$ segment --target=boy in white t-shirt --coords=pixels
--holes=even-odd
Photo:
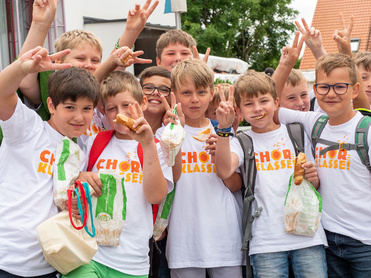
[[[123,226],[119,246],[100,246],[90,264],[84,265],[64,276],[69,277],[148,277],[149,267],[149,241],[153,232],[153,228],[151,204],[157,204],[161,202],[169,190],[173,188],[171,168],[165,164],[159,142],[155,143],[151,128],[142,115],[147,105],[147,100],[135,76],[127,72],[117,71],[110,74],[103,79],[101,86],[101,97],[107,119],[114,130],[108,143],[95,162],[91,171],[96,173],[101,169],[110,169],[122,176],[127,198],[126,209],[126,220]],[[141,127],[135,132],[115,121],[117,114],[121,114],[135,119],[134,127]],[[84,148],[86,155],[90,155],[94,141],[98,139],[99,134],[88,139]],[[140,142],[143,152],[143,165],[141,168],[141,160],[137,149]]]
[[[236,200],[231,190],[238,190],[240,186],[236,189],[226,187],[221,179],[216,176],[214,163],[211,156],[208,152],[208,141],[204,142],[199,141],[194,138],[198,133],[208,128],[214,133],[209,119],[204,116],[213,95],[213,73],[210,67],[200,60],[194,59],[187,59],[178,63],[172,71],[172,88],[185,116],[185,130],[187,135],[182,146],[182,173],[178,181],[168,226],[167,257],[172,277],[205,277],[206,269],[211,277],[223,277],[242,278],[241,266],[243,261],[241,249],[241,233],[240,214]]]
[[[329,246],[326,250],[329,277],[371,277],[371,219],[370,215],[371,205],[370,199],[371,193],[371,174],[361,160],[356,150],[333,150],[320,155],[320,151],[328,146],[318,141],[315,150],[315,158],[321,185],[319,191],[322,196],[323,204],[322,222],[325,229]],[[334,142],[355,144],[355,131],[362,116],[361,113],[353,110],[353,100],[357,97],[360,86],[357,82],[357,68],[352,58],[347,55],[336,53],[332,53],[318,59],[316,66],[316,82],[313,86],[320,108],[327,113],[329,119],[319,138]],[[279,120],[284,123],[288,123],[296,121],[303,123],[306,132],[310,137],[315,123],[322,114],[314,112],[303,113],[285,109],[279,109]],[[366,138],[367,144],[371,146],[371,137],[369,132]],[[371,155],[370,148],[367,156]]]
[[[262,207],[261,216],[252,223],[252,237],[249,252],[253,269],[254,277],[288,277],[288,269],[291,264],[295,276],[306,275],[302,277],[327,277],[325,253],[326,238],[322,227],[320,226],[314,237],[308,237],[285,233],[283,214],[283,207],[288,187],[289,179],[294,170],[295,150],[285,126],[273,122],[273,116],[278,107],[278,100],[273,79],[265,74],[249,71],[235,82],[235,98],[237,106],[237,112],[241,114],[245,120],[251,124],[251,130],[246,132],[253,140],[257,171],[255,183],[255,198]],[[236,171],[238,167],[244,164],[244,153],[236,137],[230,141],[228,137],[234,117],[233,99],[233,92],[230,92],[228,102],[222,101],[217,111],[217,117],[219,124],[218,137],[216,153],[216,169],[218,176],[224,179],[228,177]],[[306,179],[312,183],[314,187],[318,188],[319,182],[313,162],[308,161],[304,165]]]
[[[0,124],[4,134],[0,155],[0,224],[0,277],[56,277],[55,269],[46,262],[37,238],[36,227],[45,220],[55,215],[58,211],[53,199],[53,183],[52,174],[55,161],[54,157],[57,145],[63,136],[67,136],[71,139],[82,135],[88,127],[93,116],[93,110],[99,95],[99,85],[95,78],[87,71],[76,68],[68,68],[71,64],[55,64],[51,62],[71,52],[67,49],[58,54],[48,56],[47,50],[39,47],[27,52],[0,73]],[[22,79],[29,73],[36,73],[42,70],[58,70],[50,76],[48,82],[50,97],[46,100],[51,114],[49,121],[44,121],[32,110],[26,107],[17,96],[16,91]]]

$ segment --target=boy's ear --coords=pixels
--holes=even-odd
[[[355,99],[358,95],[360,89],[360,85],[358,82],[353,85],[352,99]]]
[[[161,66],[161,61],[157,56],[156,58],[156,64],[157,66]]]
[[[50,97],[48,97],[47,100],[47,105],[51,115],[53,115],[55,111],[56,110],[54,105]]]
[[[211,89],[211,93],[210,96],[211,94],[210,101],[209,101],[210,103],[213,99],[215,88],[214,86],[212,90]]]
[[[145,111],[147,108],[148,101],[146,96],[144,96],[143,99],[141,106],[142,111]]]

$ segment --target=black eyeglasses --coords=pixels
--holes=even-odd
[[[354,83],[337,83],[333,85],[331,85],[324,83],[317,83],[313,85],[316,87],[316,92],[320,95],[325,95],[329,93],[331,87],[333,87],[334,92],[338,95],[342,95],[346,93],[349,85],[354,85]]]
[[[171,92],[171,88],[170,88],[166,86],[161,86],[157,87],[153,85],[148,84],[144,84],[143,86],[142,84],[142,89],[145,95],[150,95],[154,93],[157,88],[158,93],[166,97],[167,96],[169,96]]]

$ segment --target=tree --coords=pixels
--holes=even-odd
[[[207,47],[211,47],[212,55],[227,57],[237,57],[251,64],[250,68],[261,71],[268,67],[275,68],[278,64],[282,48],[286,45],[288,40],[296,27],[293,22],[298,12],[288,6],[293,0],[187,0],[187,13],[182,14],[182,29],[190,34],[196,39],[200,53],[205,52]]]

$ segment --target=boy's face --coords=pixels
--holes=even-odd
[[[366,93],[370,104],[371,106],[371,71],[366,70],[361,64],[358,68],[359,71],[361,75]]]
[[[57,61],[60,63],[70,63],[73,65],[71,66],[82,68],[90,72],[90,73],[94,73],[101,63],[101,54],[97,48],[97,47],[86,42],[79,44],[76,48],[72,49],[70,53],[65,57],[63,61],[61,60]]]
[[[357,83],[354,85],[349,85],[347,90],[345,94],[341,95],[336,94],[333,87],[331,87],[328,93],[324,95],[319,95],[314,85],[313,88],[319,105],[329,116],[330,121],[333,125],[344,123],[351,119],[353,115],[353,105],[352,100],[357,96],[359,89],[359,84]],[[317,74],[317,84],[324,83],[329,85],[333,85],[339,83],[352,83],[347,68],[337,68],[332,70],[328,76],[322,69]]]
[[[134,104],[138,101],[133,97],[131,92],[125,91],[119,93],[114,96],[110,96],[106,97],[104,106],[105,114],[111,126],[116,132],[116,136],[121,139],[129,139],[128,135],[129,133],[129,128],[119,123],[113,122],[116,118],[117,114],[121,114],[131,118],[132,116],[129,109],[129,104]],[[147,100],[145,96],[144,98],[141,107],[143,111],[145,110],[147,105]]]
[[[162,103],[158,89],[156,89],[153,93],[149,95],[145,93],[148,101],[146,112],[157,115],[161,118],[165,112],[166,112],[163,103]],[[142,88],[145,85],[151,85],[157,87],[164,87],[164,89],[172,87],[171,86],[171,80],[168,78],[161,76],[152,76],[143,80],[143,84]],[[166,99],[170,104],[170,93],[167,97],[166,95]]]
[[[265,133],[273,130],[277,127],[273,121],[274,114],[278,107],[278,99],[274,100],[271,94],[268,93],[264,94],[259,93],[257,97],[247,98],[246,96],[241,99],[240,107],[237,110],[247,122],[251,124],[252,130],[257,133]]]
[[[48,121],[51,126],[61,134],[70,138],[70,139],[80,137],[87,129],[93,117],[93,112],[94,106],[94,102],[87,98],[78,98],[75,102],[71,100],[67,100],[55,107],[52,102],[50,96],[47,100],[49,110],[51,114],[50,120]]]
[[[206,117],[210,119],[217,120],[216,115],[216,111],[219,106],[218,104],[211,102],[210,103],[207,110],[205,114]]]
[[[208,108],[209,104],[213,97],[214,91],[212,91],[210,87],[204,88],[196,88],[196,87],[192,79],[188,77],[186,77],[181,85],[181,87],[176,90],[175,94],[177,101],[181,103],[182,111],[185,116],[185,124],[195,127],[200,123],[199,121],[205,118],[205,113]]]
[[[310,100],[308,91],[308,87],[305,81],[303,81],[296,86],[292,86],[291,84],[286,83],[282,92],[280,103],[280,106],[283,107],[294,110],[301,111],[309,111],[310,107]]]
[[[188,59],[193,57],[193,55],[191,49],[179,43],[175,43],[177,44],[171,44],[164,48],[160,56],[161,58],[156,57],[157,65],[158,66],[160,66],[170,71],[171,73],[172,69],[176,66],[176,64],[183,60]]]

